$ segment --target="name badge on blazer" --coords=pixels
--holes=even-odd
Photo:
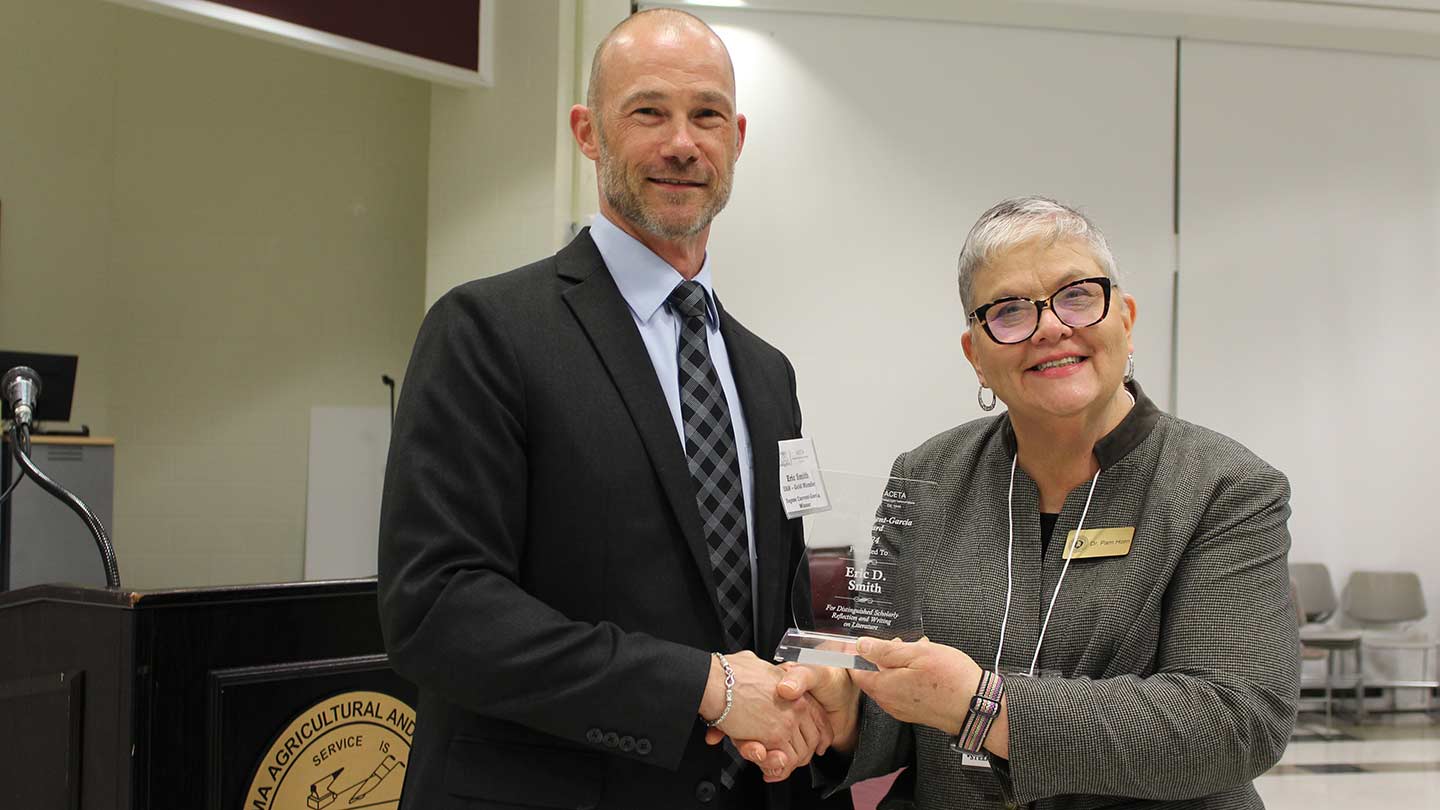
[[[1135,527],[1122,527],[1086,529],[1077,536],[1077,532],[1073,530],[1068,533],[1063,559],[1081,559],[1123,556],[1128,555],[1131,549]]]
[[[812,440],[806,438],[779,441],[779,476],[782,502],[786,516],[791,519],[811,514],[828,511],[831,507]]]

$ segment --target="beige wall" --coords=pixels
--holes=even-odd
[[[582,0],[578,16],[576,36],[575,103],[583,103],[588,87],[593,56],[598,45],[611,29],[630,14],[630,4],[625,0]],[[598,192],[595,164],[580,153],[570,137],[570,144],[573,175],[574,179],[570,221],[581,225],[588,224],[599,211]]]
[[[81,354],[74,420],[117,439],[115,538],[125,585],[143,587],[298,579],[303,565],[308,419],[315,405],[386,405],[380,373],[401,376],[421,313],[424,291],[430,89],[426,83],[226,32],[88,0],[0,0],[0,329],[0,347]]]
[[[0,0],[0,348],[19,350],[41,350],[82,355],[82,373],[77,383],[76,419],[108,431],[108,371],[99,359],[106,349],[105,335],[95,326],[104,318],[103,284],[108,263],[110,224],[109,198],[113,177],[115,43],[111,40],[115,13],[85,1]]]
[[[464,90],[438,86],[432,87],[429,183],[428,264],[425,300],[427,306],[447,290],[466,281],[511,269],[554,251],[561,242],[564,225],[556,216],[557,184],[565,183],[564,198],[568,203],[570,173],[557,168],[557,148],[564,133],[556,113],[564,86],[573,80],[574,0],[498,0],[495,5],[495,86]]]
[[[427,306],[450,288],[469,280],[510,270],[554,252],[568,240],[570,225],[597,211],[593,165],[577,151],[568,127],[568,110],[584,96],[591,55],[599,39],[630,12],[626,0],[495,0],[496,52],[495,87],[470,90],[434,87],[431,102],[428,267],[425,298]]]

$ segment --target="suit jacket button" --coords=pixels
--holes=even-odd
[[[652,745],[648,738],[642,738],[636,739],[635,748],[636,753],[642,756],[648,755],[652,750]]]
[[[597,746],[603,742],[604,734],[599,728],[591,728],[586,733],[586,741]]]
[[[629,735],[620,737],[619,744],[620,751],[628,753],[634,751],[636,744],[635,738]]]
[[[716,788],[714,784],[709,781],[701,781],[697,786],[695,792],[696,799],[703,803],[708,803],[712,801],[716,794]]]
[[[613,749],[618,747],[620,743],[619,736],[618,734],[612,731],[604,734],[603,741],[605,746]]]

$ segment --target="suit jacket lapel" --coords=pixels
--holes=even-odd
[[[716,585],[697,505],[693,482],[669,409],[652,364],[629,311],[588,232],[588,228],[557,255],[558,275],[576,282],[561,295],[589,337],[629,411],[705,585],[718,624],[721,615],[716,592]]]
[[[752,509],[756,537],[754,541],[758,570],[754,578],[759,595],[755,637],[758,654],[767,659],[774,650],[765,648],[778,640],[779,634],[793,623],[792,611],[786,597],[792,571],[788,571],[788,538],[784,529],[785,518],[779,497],[778,464],[778,443],[792,432],[781,415],[789,413],[789,402],[776,401],[778,392],[768,384],[762,371],[765,361],[761,347],[751,335],[736,327],[720,306],[717,298],[721,327],[747,424],[753,466]]]

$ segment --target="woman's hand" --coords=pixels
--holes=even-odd
[[[851,679],[849,670],[840,668],[811,666],[789,663],[780,665],[786,674],[776,690],[783,697],[795,700],[807,693],[824,708],[833,737],[830,746],[844,753],[853,751],[858,739],[859,701],[860,690]]]
[[[914,642],[861,639],[858,650],[865,658],[879,667],[879,672],[855,671],[850,673],[852,680],[886,712],[900,721],[931,726],[951,735],[958,733],[980,679],[981,667],[963,651],[923,639]]]

